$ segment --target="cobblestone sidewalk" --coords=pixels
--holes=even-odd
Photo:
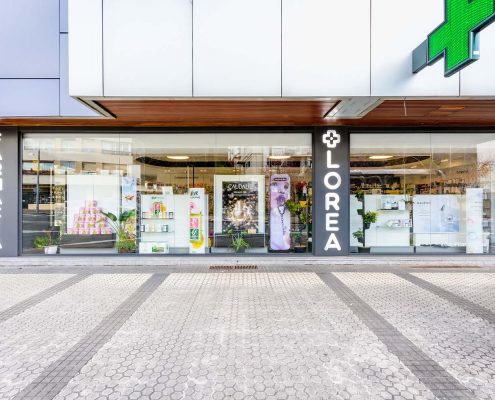
[[[0,399],[74,400],[79,399],[354,399],[495,399],[495,273],[457,272],[425,273],[391,273],[354,272],[317,273],[309,272],[184,273],[124,274],[0,274],[0,356]]]

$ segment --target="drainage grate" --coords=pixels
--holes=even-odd
[[[259,266],[253,265],[244,265],[238,264],[240,265],[210,265],[209,268],[211,270],[257,270]]]

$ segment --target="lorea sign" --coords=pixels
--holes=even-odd
[[[433,64],[443,57],[445,64],[445,77],[451,76],[480,58],[479,35],[480,31],[495,21],[495,0],[445,0],[445,21],[428,35],[428,39],[415,49],[413,53],[413,72],[417,73],[427,66]]]
[[[348,219],[349,209],[348,205],[349,193],[349,175],[348,134],[345,128],[337,129],[318,129],[315,134],[314,141],[314,178],[313,185],[314,207],[313,211],[314,247],[315,256],[348,255],[349,243],[349,232]]]

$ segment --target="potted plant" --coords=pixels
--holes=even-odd
[[[57,254],[58,250],[58,244],[59,242],[57,238],[54,239],[52,236],[52,232],[48,231],[42,236],[36,236],[34,240],[34,247],[38,249],[44,249],[44,253],[48,255],[52,255]]]
[[[231,246],[237,254],[238,253],[244,253],[246,249],[250,247],[249,243],[244,239],[244,232],[240,231],[235,231],[231,230],[228,232],[231,238]]]
[[[364,229],[369,229],[372,223],[376,223],[378,215],[378,213],[373,211],[368,211],[370,212],[366,212],[363,216],[363,221]]]
[[[291,232],[291,235],[293,239],[294,245],[294,252],[297,253],[305,253],[307,247],[302,244],[302,239],[303,235],[302,232],[298,231],[295,232]]]
[[[115,231],[117,236],[117,241],[116,246],[119,253],[132,253],[136,251],[136,239],[126,230],[126,226],[131,220],[136,218],[136,209],[125,211],[119,215],[119,217],[110,212],[102,212],[103,216],[107,217],[109,223]]]
[[[363,202],[364,200],[365,191],[360,189],[356,191],[355,194],[356,199],[360,202]]]
[[[353,237],[360,243],[364,245],[364,233],[362,229],[359,229],[353,233]]]

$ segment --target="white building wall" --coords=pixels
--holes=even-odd
[[[194,95],[200,97],[281,96],[281,91],[281,35],[281,0],[194,0],[194,12],[193,69]]]
[[[374,96],[382,98],[422,97],[495,96],[495,24],[481,33],[481,59],[458,74],[448,78],[443,77],[443,60],[416,74],[412,74],[412,52],[444,18],[444,0],[436,0],[125,0],[69,0],[71,40],[70,95],[84,97],[212,97],[319,97],[332,98]]]

